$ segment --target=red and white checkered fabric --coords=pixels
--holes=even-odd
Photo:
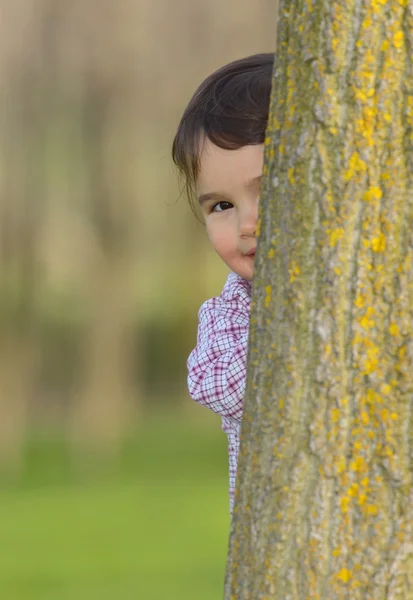
[[[232,514],[233,507],[244,393],[245,393],[248,334],[250,315],[252,283],[234,273],[230,273],[220,296],[208,300],[200,307],[197,345],[188,358],[188,386],[191,397],[200,404],[207,407],[222,417],[222,429],[228,435],[230,509]]]

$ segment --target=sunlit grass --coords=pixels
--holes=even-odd
[[[222,597],[228,530],[228,509],[225,444],[219,425],[211,430],[166,421],[162,424],[151,423],[131,442],[118,469],[99,472],[81,483],[70,471],[63,454],[52,456],[52,445],[47,452],[38,448],[21,484],[2,492],[0,500],[0,597],[9,600],[103,600],[107,599],[190,600],[214,600]],[[63,470],[59,474],[59,460]]]

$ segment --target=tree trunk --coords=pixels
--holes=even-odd
[[[115,115],[121,115],[121,94],[114,93],[117,89],[113,80],[93,71],[93,61],[86,63],[83,105],[83,129],[85,152],[85,168],[87,180],[87,205],[91,227],[99,244],[100,258],[91,268],[89,298],[93,311],[85,338],[84,357],[84,375],[81,389],[76,395],[74,406],[73,435],[75,452],[107,453],[116,457],[120,450],[124,435],[128,433],[132,417],[136,417],[136,412],[132,411],[133,388],[132,333],[134,324],[133,309],[133,265],[131,259],[131,242],[134,220],[133,201],[129,188],[128,169],[125,163],[125,143],[120,135],[122,123],[117,123]]]
[[[46,162],[48,123],[53,87],[53,55],[49,52],[53,41],[49,25],[52,13],[50,3],[46,1],[37,6],[37,16],[33,16],[31,2],[24,6],[28,29],[23,37],[14,35],[19,12],[14,6],[1,7],[7,14],[7,27],[0,21],[0,36],[2,47],[0,62],[0,260],[0,469],[17,473],[21,465],[24,442],[29,422],[30,405],[37,382],[40,356],[38,334],[38,293],[43,275],[39,252],[42,225],[45,215],[45,197],[47,190],[47,173]]]
[[[281,0],[273,91],[266,149],[259,243],[253,292],[247,385],[236,498],[226,577],[226,599],[246,600],[271,599],[413,599],[413,55],[413,0],[305,0]]]
[[[133,389],[131,380],[132,362],[130,323],[130,294],[125,282],[131,273],[128,262],[115,261],[112,266],[106,258],[96,269],[95,273],[91,273],[90,284],[90,300],[94,308],[94,313],[86,333],[84,349],[84,362],[85,370],[81,388],[75,398],[73,432],[74,450],[79,453],[80,460],[84,462],[85,454],[90,454],[92,458],[105,454],[116,458],[120,449],[123,438],[128,431],[127,424],[131,425],[131,418],[136,416],[132,409]]]

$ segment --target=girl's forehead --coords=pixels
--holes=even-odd
[[[261,175],[262,171],[264,155],[264,144],[244,146],[235,150],[231,150],[220,148],[207,139],[203,144],[200,155],[199,167],[199,171],[197,179],[197,190],[201,193],[224,190],[229,186],[235,185],[241,185]]]

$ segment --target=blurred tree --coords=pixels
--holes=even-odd
[[[281,0],[273,94],[266,147],[265,178],[261,211],[261,232],[254,285],[247,388],[236,503],[231,533],[225,597],[240,600],[264,598],[373,599],[413,598],[413,216],[413,0],[306,2]]]
[[[54,55],[52,48],[54,42],[52,22],[53,14],[49,0],[42,3],[42,19],[35,18],[27,4],[10,7],[8,17],[12,17],[14,11],[29,9],[25,38],[13,38],[13,19],[1,21],[2,57],[0,67],[1,86],[0,99],[0,151],[1,155],[0,232],[1,289],[0,289],[0,460],[10,470],[19,466],[29,406],[36,384],[38,356],[36,329],[36,308],[38,287],[42,276],[38,253],[38,243],[45,211],[46,173],[47,117],[50,106]]]
[[[136,225],[133,207],[133,195],[129,185],[129,163],[125,145],[127,133],[124,127],[122,106],[126,98],[125,83],[115,75],[105,72],[106,64],[94,63],[90,56],[86,55],[81,88],[81,122],[83,137],[83,161],[84,165],[86,210],[93,235],[97,241],[99,250],[95,262],[90,264],[87,302],[91,310],[91,316],[85,336],[84,361],[81,388],[76,395],[74,429],[75,439],[81,450],[116,451],[130,421],[132,402],[137,403],[133,372],[138,366],[132,363],[133,354],[132,349],[136,319],[133,313],[133,264],[131,248],[133,232]]]

